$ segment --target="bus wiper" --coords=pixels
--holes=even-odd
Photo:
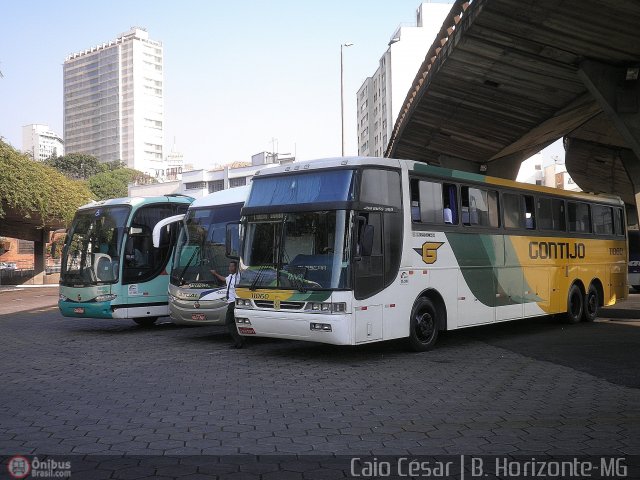
[[[280,277],[280,271],[283,267],[283,258],[286,254],[284,247],[284,243],[285,231],[286,227],[287,215],[285,214],[282,219],[280,236],[279,238],[278,253],[279,253],[276,264],[276,287],[279,287],[280,280],[279,275]]]
[[[305,285],[306,275],[308,271],[308,267],[301,266],[299,267],[302,271],[302,275],[301,276],[297,275],[293,275],[293,276],[296,280],[297,285],[296,289],[302,293],[306,293],[307,289]]]
[[[264,271],[268,268],[270,268],[269,265],[262,265],[257,272],[256,276],[252,282],[249,288],[251,291],[255,291],[258,283]]]
[[[179,276],[180,285],[184,285],[186,283],[184,280],[184,276],[187,270],[191,265],[191,263],[195,257],[196,253],[198,253],[200,249],[199,245],[196,249],[195,247],[194,250],[192,254],[184,268],[182,270]]]

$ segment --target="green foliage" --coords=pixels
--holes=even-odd
[[[55,220],[69,222],[78,207],[90,201],[92,195],[84,182],[70,180],[53,168],[32,160],[27,156],[18,152],[8,144],[0,141],[0,218],[5,216],[4,208],[8,206],[19,211],[27,218],[34,216],[39,216],[44,224]]]
[[[145,177],[143,173],[134,169],[124,168],[116,168],[116,169],[104,171],[91,177],[88,182],[89,187],[94,196],[98,200],[102,200],[106,199],[124,197],[128,196],[128,184],[138,180],[143,180]]]
[[[97,158],[91,155],[79,153],[72,153],[58,157],[51,157],[44,162],[66,176],[73,179],[87,179],[92,176],[110,169],[111,164],[104,164],[99,162]]]

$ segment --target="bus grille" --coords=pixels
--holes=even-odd
[[[304,306],[304,302],[296,302],[280,301],[280,310],[301,310]],[[274,309],[274,302],[265,300],[253,300],[257,308],[266,309]]]

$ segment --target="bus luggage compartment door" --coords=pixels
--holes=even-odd
[[[382,316],[383,314],[382,305],[368,305],[355,308],[355,340],[356,344],[382,339]]]

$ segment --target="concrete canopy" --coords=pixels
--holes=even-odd
[[[632,136],[624,135],[603,102],[591,84],[595,70],[585,67],[585,62],[612,68],[621,79],[612,80],[628,92],[625,108],[631,116],[638,117],[636,80],[625,86],[627,68],[640,65],[640,40],[637,32],[640,21],[640,2],[632,0],[476,0],[469,2],[457,0],[419,70],[398,117],[385,156],[418,160],[449,167],[513,179],[517,174],[521,161],[563,136],[567,150],[567,167],[574,180],[586,191],[617,193],[629,203],[633,202],[634,189],[629,177],[629,163],[622,168],[622,159],[640,157],[633,144]],[[640,189],[640,170],[636,190]]]

